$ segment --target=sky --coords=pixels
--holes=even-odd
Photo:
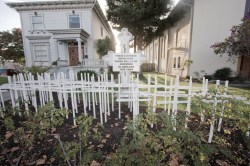
[[[13,9],[9,7],[4,3],[9,2],[14,2],[31,1],[45,1],[43,0],[0,0],[0,31],[12,30],[14,28],[21,28],[20,17],[18,13]],[[106,1],[107,0],[98,0],[99,3],[103,10],[105,10],[107,8]],[[178,1],[180,0],[175,0],[175,4]]]

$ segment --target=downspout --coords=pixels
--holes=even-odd
[[[158,37],[158,74],[160,71],[160,55],[161,57],[160,52],[161,48],[160,45],[161,45],[160,41],[160,37]]]
[[[92,56],[93,54],[92,58],[94,59],[92,59],[94,64],[95,62],[95,55],[94,48],[93,33],[93,19],[91,19],[91,35],[93,46],[92,48],[93,52]],[[97,0],[95,0],[92,7],[90,9],[91,13],[91,17],[93,17],[93,15],[92,11],[97,2]],[[84,47],[85,50],[87,48],[87,52],[88,51],[87,53],[84,49],[84,52],[88,55],[88,61],[90,57],[89,53],[90,49],[89,51],[87,44],[86,47],[86,48]],[[87,40],[86,44],[88,42]]]
[[[193,25],[193,20],[194,8],[195,0],[193,0],[193,4],[191,6],[190,4],[191,16],[190,20],[191,18],[190,32],[189,47],[189,51],[188,60],[191,60],[191,54],[192,40]],[[191,75],[190,72],[190,64],[187,69],[187,75]]]

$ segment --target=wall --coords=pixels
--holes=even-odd
[[[44,19],[43,18],[44,24],[44,30],[64,30],[69,29],[68,20],[68,14],[72,14],[72,10],[51,10],[47,11],[41,10],[37,10],[39,11],[36,11],[38,15],[42,14]],[[30,42],[25,36],[30,35],[30,31],[32,31],[32,29],[31,16],[34,15],[34,11],[21,11],[20,14],[21,21],[22,25],[24,45],[24,49],[26,57],[26,66],[39,65],[41,65],[41,63],[38,64],[38,62],[34,63],[33,50],[32,46]],[[52,34],[49,34],[52,36],[46,42],[49,46],[48,54],[49,52],[48,62],[44,62],[43,65],[50,65],[53,61],[57,60],[58,56],[53,56],[54,55],[59,55],[62,59],[63,60],[68,60],[67,53],[62,51],[67,51],[67,45],[65,45],[65,43],[58,44],[53,38]],[[92,20],[91,22],[92,13],[90,9],[85,10],[81,10],[77,9],[79,10],[74,10],[76,14],[80,14],[81,18],[81,29],[84,29],[87,33],[92,34]],[[88,55],[93,55],[93,43],[91,37],[88,40],[88,46],[85,48]],[[55,46],[58,45],[58,48]]]
[[[225,54],[223,57],[214,54],[210,46],[217,42],[224,41],[224,39],[230,35],[230,30],[233,25],[239,24],[242,17],[244,13],[246,0],[195,0],[194,9],[192,38],[191,57],[193,63],[190,67],[189,75],[195,76],[194,72],[199,72],[200,75],[208,74],[212,74],[218,69],[225,67],[229,67],[236,71],[237,63],[234,64],[230,62],[227,62],[228,58]]]
[[[93,29],[92,27],[93,36],[92,34],[93,40],[94,55],[94,59],[98,59],[101,58],[100,55],[96,52],[97,48],[96,44],[98,39],[104,39],[107,35],[107,37],[112,38],[108,31],[106,27],[102,22],[96,13],[96,12],[93,11],[92,14],[93,18],[92,16],[92,21]],[[101,36],[101,27],[103,29],[103,33]]]
[[[188,5],[179,3],[181,4],[179,5],[184,5],[186,8],[186,12],[184,17],[180,20],[177,23],[174,27],[170,28],[168,32],[169,36],[169,46],[167,47],[171,48],[169,52],[170,56],[169,57],[168,67],[169,66],[168,74],[173,75],[179,75],[184,77],[187,73],[187,66],[185,66],[185,60],[186,62],[189,58],[189,51],[190,37],[191,19],[192,7]],[[179,66],[174,68],[174,61],[176,58],[176,66]],[[178,62],[179,57],[180,58],[180,62]]]

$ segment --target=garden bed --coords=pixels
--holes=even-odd
[[[53,115],[63,119],[62,125],[53,126],[47,126],[43,135],[41,132],[43,125],[42,118],[35,119],[30,118],[34,112],[27,116],[14,116],[6,115],[4,119],[0,118],[1,134],[1,141],[2,147],[0,155],[0,165],[10,165],[6,155],[7,154],[13,164],[19,161],[19,165],[68,165],[67,160],[73,165],[90,165],[94,166],[103,165],[114,165],[114,162],[119,161],[115,164],[129,165],[127,164],[141,165],[143,161],[149,164],[154,161],[154,157],[160,156],[160,152],[164,153],[163,157],[157,160],[159,165],[166,163],[170,165],[179,165],[183,164],[192,165],[199,165],[198,160],[202,161],[205,160],[212,165],[248,165],[250,162],[250,155],[245,134],[235,127],[233,122],[225,124],[220,132],[215,133],[213,144],[206,144],[209,131],[209,117],[201,124],[199,115],[193,112],[190,116],[188,126],[189,130],[184,129],[183,124],[177,127],[177,132],[173,131],[170,124],[170,131],[167,127],[162,108],[157,110],[157,118],[163,118],[155,123],[151,116],[147,111],[145,107],[140,107],[140,113],[146,114],[134,124],[133,130],[132,117],[132,113],[126,105],[122,105],[121,119],[118,118],[118,106],[115,104],[115,111],[108,116],[108,121],[100,126],[99,113],[97,109],[97,119],[93,119],[93,123],[87,123],[82,125],[73,126],[72,115],[71,113],[67,119],[60,115]],[[13,120],[15,128],[11,127],[10,121],[6,126],[6,117]],[[84,113],[83,106],[79,105],[79,114]],[[85,132],[85,138],[80,138],[79,132]],[[51,107],[43,108],[45,111],[51,111]],[[32,125],[41,126],[33,130]],[[166,139],[168,131],[169,135],[172,140]],[[180,122],[183,114],[180,110]],[[82,158],[80,162],[79,156],[80,150]],[[81,150],[78,144],[82,141]],[[85,116],[83,119],[92,121]],[[181,149],[175,149],[174,144]],[[63,152],[63,148],[66,152],[66,158]],[[150,123],[156,124],[151,128]],[[60,147],[60,140],[62,144],[64,148]],[[44,119],[51,120],[48,116]],[[27,140],[33,141],[28,144]],[[182,130],[185,134],[181,136]],[[169,144],[163,141],[170,141]],[[91,116],[93,111],[89,111]],[[29,127],[24,127],[26,123]],[[148,151],[148,155],[143,153]],[[195,158],[200,155],[199,159]],[[133,134],[130,132],[134,130]]]

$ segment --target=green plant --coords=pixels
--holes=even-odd
[[[52,64],[52,66],[57,66],[58,65],[57,61],[53,61]]]
[[[222,148],[214,144],[210,144],[206,143],[206,134],[202,132],[201,128],[204,123],[202,123],[193,130],[185,128],[184,124],[186,120],[186,114],[177,114],[175,117],[176,121],[172,117],[167,114],[167,112],[155,113],[151,111],[147,111],[144,115],[141,114],[137,116],[135,120],[132,120],[127,123],[128,126],[124,136],[116,152],[112,155],[111,159],[106,161],[106,165],[117,165],[121,164],[126,165],[167,165],[165,164],[173,165],[171,164],[180,165],[182,164],[187,165],[209,165],[210,157],[218,153],[232,157],[226,148]],[[172,130],[175,126],[176,130]],[[150,127],[153,125],[153,128]]]
[[[35,76],[38,74],[41,74],[49,71],[50,69],[50,67],[40,66],[33,66],[26,68],[26,70],[29,74],[30,73]]]
[[[232,70],[229,68],[221,68],[223,69],[219,69],[215,71],[214,75],[215,79],[223,80],[227,80],[231,75],[232,74]]]
[[[102,68],[100,68],[99,72],[100,74],[104,74],[104,69]]]
[[[20,114],[22,120],[18,121],[15,121],[12,119],[17,118],[12,114],[5,114],[4,117],[3,123],[7,131],[5,138],[1,138],[1,147],[3,151],[6,151],[5,144],[8,145],[8,142],[11,142],[13,139],[15,143],[19,145],[15,148],[22,150],[15,165],[18,165],[19,161],[24,157],[29,157],[30,147],[34,147],[38,142],[42,141],[46,138],[49,137],[58,126],[62,125],[65,116],[68,112],[65,110],[55,109],[53,103],[51,102],[42,107],[41,106],[35,114],[31,113],[30,115],[24,114]],[[12,160],[10,160],[10,156],[6,153],[5,155],[11,165],[13,165]],[[14,110],[9,112],[15,113],[16,111]]]
[[[89,75],[90,79],[93,75],[95,79],[97,77],[97,73],[93,70],[87,70],[89,69],[77,72],[77,76],[78,80],[81,80],[81,74],[84,80],[86,74],[86,79],[89,73]]]
[[[113,51],[115,50],[114,43],[111,39],[112,38],[107,37],[104,39],[98,39],[97,42],[97,53],[102,56],[107,55],[107,54],[109,50],[113,50]]]

